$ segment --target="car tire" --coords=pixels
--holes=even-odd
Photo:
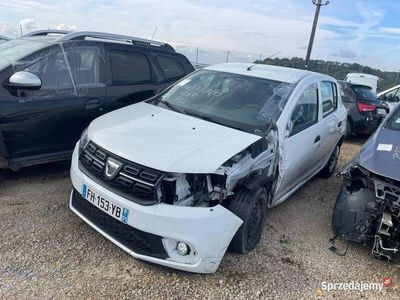
[[[261,238],[266,218],[268,203],[268,195],[266,189],[261,187],[252,192],[250,190],[243,188],[236,192],[229,205],[229,209],[243,221],[243,223],[238,230],[230,243],[229,250],[236,253],[245,254],[256,248]]]
[[[337,165],[340,153],[340,145],[336,145],[334,150],[331,155],[326,165],[321,171],[320,173],[321,177],[326,178],[326,179],[331,177],[334,173]]]

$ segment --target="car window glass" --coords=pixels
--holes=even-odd
[[[372,89],[371,87],[365,86],[354,86],[353,88],[354,92],[360,96],[361,98],[372,99],[377,99],[377,95],[375,93]]]
[[[337,106],[337,89],[336,84],[332,83],[333,82],[323,81],[325,82],[321,82],[320,87],[321,99],[323,115],[324,117],[326,116],[335,110],[336,110]]]
[[[150,67],[149,63],[147,59],[144,54],[139,53],[129,52],[115,51],[110,52],[111,65],[112,79],[112,83],[116,85],[123,85],[136,84],[143,83],[151,81],[151,76]]]
[[[37,57],[32,57],[32,60],[21,68],[24,70],[33,73],[39,77],[42,81],[42,85],[39,91],[54,90],[56,91],[73,89],[74,87],[71,77],[70,71],[66,62],[64,53],[60,47],[56,46],[57,47],[53,47],[47,51],[43,52]]]
[[[32,54],[40,50],[40,49],[49,48],[49,44],[44,42],[29,40],[19,39],[15,39],[17,40],[12,40],[7,42],[0,45],[0,70],[4,69],[4,68],[13,64],[18,63],[22,60],[27,56]]]
[[[393,130],[400,131],[400,106],[395,113],[392,116],[388,122],[388,125],[389,129]]]
[[[392,102],[396,100],[395,97],[400,97],[400,89],[396,89],[394,90],[393,90],[389,92],[384,95],[384,99],[388,101]]]
[[[291,120],[292,128],[290,134],[291,136],[315,124],[318,120],[318,88],[317,84],[313,84],[305,89],[299,98],[295,108],[291,116]]]
[[[262,135],[269,127],[271,123],[276,122],[281,114],[294,87],[294,84],[249,76],[223,72],[204,69],[191,74],[168,89],[158,97],[152,100],[154,104],[203,119],[241,130]]]
[[[157,59],[166,78],[169,79],[173,79],[181,77],[185,75],[185,71],[181,63],[176,59],[171,57],[163,56],[157,56]]]
[[[392,100],[392,102],[399,102],[400,100],[400,89],[397,89],[397,91]]]
[[[66,55],[71,71],[74,81],[77,86],[82,85],[98,85],[100,82],[100,60],[101,58],[99,49],[95,47],[77,47],[70,50],[65,51]]]

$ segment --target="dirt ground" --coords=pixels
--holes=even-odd
[[[0,299],[41,298],[76,298],[93,299],[104,298],[141,299],[145,298],[204,299],[234,298],[239,299],[257,298],[268,299],[351,299],[400,299],[400,269],[393,265],[373,259],[368,248],[350,244],[347,256],[339,256],[329,251],[329,240],[332,236],[330,224],[333,207],[342,180],[337,177],[326,180],[316,177],[281,205],[270,210],[262,241],[256,250],[247,255],[226,254],[217,272],[211,275],[190,274],[143,262],[133,258],[115,246],[93,230],[69,210],[68,204],[71,187],[69,176],[69,163],[58,163],[25,169],[18,172],[0,171]],[[340,290],[328,292],[322,289],[323,283],[377,282],[381,283],[386,276],[392,276],[393,286],[384,288],[382,292],[376,291],[361,292]],[[344,143],[338,168],[339,170],[356,155],[365,139],[354,139]],[[346,244],[338,240],[339,251],[345,250]]]

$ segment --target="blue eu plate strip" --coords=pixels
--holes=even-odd
[[[87,185],[84,184],[82,187],[82,195],[86,200],[87,194]]]
[[[124,208],[123,209],[121,221],[124,223],[127,223],[128,217],[128,213],[129,213],[128,209]]]

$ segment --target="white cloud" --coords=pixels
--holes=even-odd
[[[69,24],[63,24],[65,23],[57,25],[56,24],[55,29],[62,30],[77,31],[79,29],[78,26]]]
[[[289,57],[294,56],[304,57],[309,38],[314,11],[311,1],[293,1],[271,0],[256,1],[248,0],[235,1],[221,0],[217,1],[205,0],[118,0],[108,1],[54,0],[50,2],[43,0],[15,0],[0,2],[0,10],[15,16],[15,24],[29,16],[34,16],[31,23],[25,21],[32,29],[45,28],[54,28],[72,30],[78,29],[112,32],[150,38],[156,26],[158,27],[155,39],[184,44],[191,50],[192,59],[194,49],[198,46],[202,49],[220,49],[223,62],[227,50],[248,53],[248,57],[258,57],[260,53],[265,57],[282,50],[279,56]],[[375,30],[384,15],[383,11],[366,9],[359,4],[357,13],[363,17],[362,22],[357,22],[324,15],[324,9],[322,11],[313,51],[312,58],[335,59],[332,53],[353,53],[367,61],[370,57],[366,39],[377,34],[394,36],[395,32],[391,29]],[[18,25],[14,26],[0,24],[0,33],[14,35],[19,32]],[[342,29],[341,34],[337,33],[336,28]]]
[[[385,33],[397,35],[400,35],[400,28],[398,27],[382,27],[378,29],[380,30],[378,31]]]

